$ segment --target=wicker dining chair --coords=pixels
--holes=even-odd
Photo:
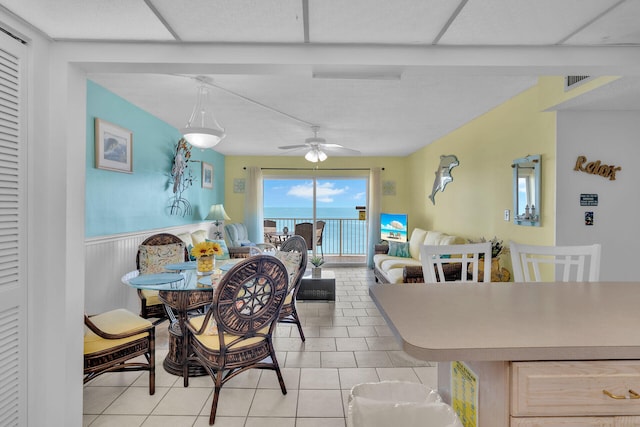
[[[272,340],[279,313],[286,297],[288,288],[288,275],[284,264],[272,255],[257,255],[245,259],[233,266],[221,279],[214,292],[212,304],[205,315],[190,317],[187,322],[188,355],[183,374],[185,388],[189,385],[188,369],[190,363],[196,362],[203,366],[214,381],[214,392],[209,424],[214,425],[221,386],[239,374],[253,368],[275,370],[283,394],[288,393],[280,370]]]
[[[299,235],[304,238],[308,249],[312,251],[314,242],[313,235],[313,223],[309,222],[304,222],[295,224],[294,230],[295,235]],[[324,255],[322,247],[323,237],[323,233],[325,225],[325,221],[316,221],[315,241],[316,249],[320,249],[322,256]]]
[[[308,256],[308,250],[304,237],[295,234],[285,241],[280,248],[280,252],[291,252],[289,251],[299,252],[301,256],[299,267],[294,279],[290,283],[288,293],[279,316],[278,322],[283,323],[296,324],[302,341],[305,341],[305,338],[297,311],[296,306],[296,298],[307,266]]]
[[[99,375],[109,372],[138,371],[149,371],[149,394],[153,395],[155,391],[155,325],[148,320],[144,319],[125,309],[117,309],[93,316],[84,316],[85,329],[84,342],[84,383],[86,383]],[[133,360],[142,356],[146,357],[146,362],[139,360]]]
[[[157,318],[161,320],[168,317],[163,303],[159,300],[158,291],[150,290],[144,290],[138,289],[137,293],[141,302],[140,316],[144,318]],[[156,246],[178,244],[185,244],[179,237],[169,233],[160,233],[151,236],[144,240],[141,244],[136,255],[136,269],[141,270],[141,246]],[[166,264],[187,261],[189,261],[189,255],[186,246],[184,248],[184,256],[177,255],[174,259],[169,258],[163,261]]]

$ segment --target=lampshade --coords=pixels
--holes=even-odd
[[[316,163],[319,161],[321,162],[327,159],[328,155],[316,147],[315,147],[305,154],[305,159],[311,162]]]
[[[197,99],[192,113],[186,126],[180,130],[186,140],[195,147],[204,149],[213,147],[219,143],[226,135],[223,128],[219,125],[214,115],[209,102],[209,90],[204,84],[198,87]]]
[[[222,204],[215,204],[210,207],[210,211],[205,219],[208,220],[213,220],[217,221],[224,220],[230,220],[230,219],[226,213]]]

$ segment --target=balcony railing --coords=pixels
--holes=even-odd
[[[322,246],[322,251],[323,255],[336,256],[366,255],[368,232],[367,221],[357,219],[345,218],[316,218],[317,221],[325,221],[325,226],[323,231]],[[294,234],[295,230],[295,224],[306,222],[314,223],[312,218],[267,218],[276,221],[276,228],[280,233],[286,226],[290,234]],[[320,248],[316,251],[320,254]]]

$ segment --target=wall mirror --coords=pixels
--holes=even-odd
[[[515,159],[512,166],[513,171],[514,211],[514,223],[518,225],[536,226],[540,226],[541,211],[540,198],[540,175],[541,159],[540,155],[531,155],[523,158]]]

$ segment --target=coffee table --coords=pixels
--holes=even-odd
[[[334,272],[323,268],[321,271],[321,278],[313,278],[310,271],[303,276],[296,300],[324,300],[335,301],[335,276]]]

